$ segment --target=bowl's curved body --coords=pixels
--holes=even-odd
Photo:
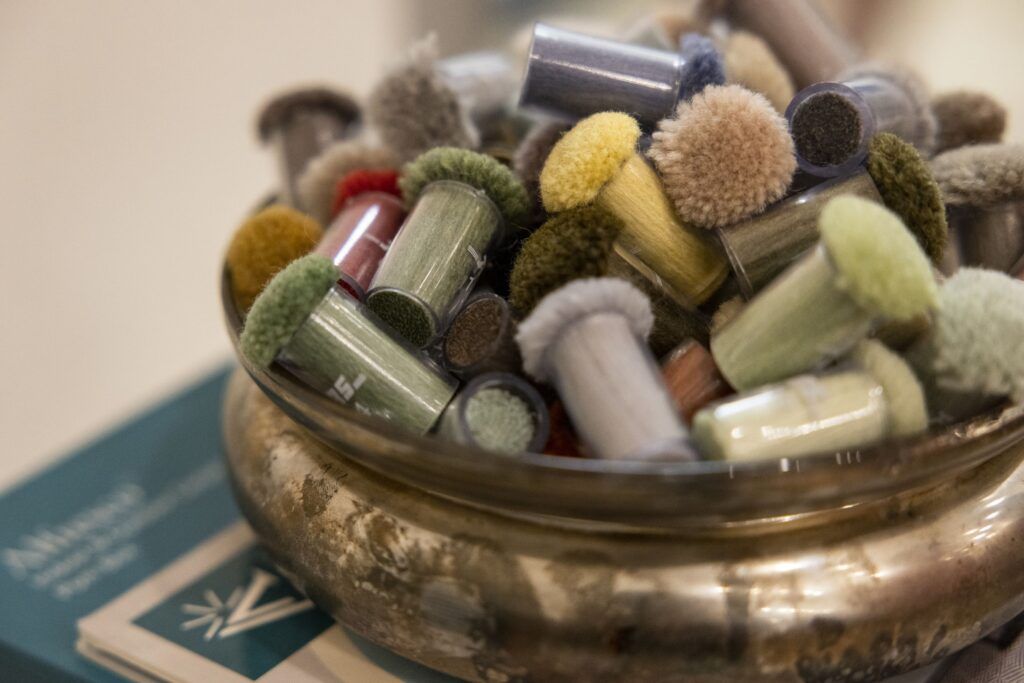
[[[324,609],[362,635],[421,663],[470,680],[787,681],[868,681],[921,666],[974,641],[1024,609],[1024,446],[1019,442],[936,485],[908,490],[866,503],[803,514],[682,529],[575,529],[561,520],[519,519],[455,502],[373,472],[317,440],[273,404],[241,370],[232,379],[225,402],[224,431],[232,482],[241,508],[283,570]]]
[[[310,391],[280,369],[260,370],[238,355],[244,371],[235,372],[225,401],[224,432],[230,474],[239,505],[283,570],[336,619],[377,643],[429,666],[472,680],[785,681],[867,681],[921,666],[970,643],[1024,609],[1024,407],[1015,406],[916,438],[849,452],[744,464],[611,462],[526,454],[513,458],[403,433]],[[224,277],[222,296],[229,333],[236,346],[242,322]]]

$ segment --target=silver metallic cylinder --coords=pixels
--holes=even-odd
[[[645,128],[650,129],[660,120],[671,114],[678,100],[685,62],[679,54],[590,36],[536,23],[520,97],[520,107],[560,118],[574,120],[602,111],[621,111],[634,116]]]
[[[817,221],[822,209],[834,197],[842,195],[855,195],[882,204],[882,199],[872,179],[865,170],[850,176],[831,180],[788,198],[759,215],[719,230],[717,234],[745,298],[749,299],[815,245],[819,238]]]

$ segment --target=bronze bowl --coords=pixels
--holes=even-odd
[[[311,391],[277,366],[264,372],[237,353],[240,365],[227,388],[223,424],[228,466],[239,506],[285,574],[339,622],[401,655],[467,680],[792,681],[871,681],[916,668],[963,648],[1024,610],[1024,407],[1011,406],[917,437],[853,451],[746,464],[613,462],[531,454],[509,457],[405,433]],[[225,275],[221,294],[229,334],[236,349],[242,322]]]

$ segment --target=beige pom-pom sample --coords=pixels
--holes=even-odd
[[[690,102],[679,104],[675,118],[663,120],[654,134],[649,154],[663,179],[666,190],[682,220],[707,228],[721,227],[753,215],[783,196],[790,183],[796,167],[793,143],[784,120],[763,96],[736,85],[708,87]]]

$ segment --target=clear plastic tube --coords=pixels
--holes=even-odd
[[[434,341],[445,329],[451,315],[465,300],[484,267],[489,253],[502,238],[502,221],[500,213],[484,192],[461,182],[444,180],[431,183],[425,188],[378,268],[367,297],[367,304],[376,314],[415,346],[422,348]]]
[[[518,349],[514,339],[517,326],[507,300],[493,292],[485,291],[472,295],[454,317],[447,331],[443,346],[443,354],[446,367],[459,377],[467,378],[486,373],[501,372],[513,372],[522,367]]]
[[[739,462],[806,455],[867,446],[884,439],[888,433],[889,422],[887,401],[882,385],[868,373],[860,370],[850,370],[821,376],[803,375],[781,383],[767,386],[709,406],[695,415],[692,428],[693,440],[706,458]]]
[[[919,149],[925,149],[931,144],[927,138],[929,127],[923,124],[922,117],[927,116],[916,103],[909,83],[894,75],[890,77],[879,70],[853,76],[841,82],[815,84],[798,93],[787,108],[786,116],[793,136],[800,168],[819,177],[832,177],[849,173],[865,159],[871,139],[876,133],[886,132],[894,134]]]
[[[686,70],[686,60],[679,54],[590,36],[537,23],[534,30],[519,102],[521,107],[559,118],[574,120],[602,111],[621,111],[633,115],[648,131],[659,121],[672,113],[678,101]]]
[[[550,424],[548,408],[538,391],[526,381],[510,373],[486,373],[475,378],[459,392],[446,411],[441,423],[440,435],[464,444],[506,453],[541,452],[548,439]],[[508,410],[508,401],[514,401],[528,414],[530,423],[527,428],[517,422],[520,410]],[[505,414],[498,417],[493,414],[502,409]]]
[[[875,74],[867,74],[846,80],[842,83],[856,92],[869,106],[875,120],[876,132],[887,132],[892,133],[921,149],[923,142],[919,137],[920,133],[919,114],[911,94],[898,81]]]
[[[743,295],[749,299],[815,245],[819,238],[817,223],[821,211],[830,200],[841,195],[855,195],[882,204],[882,199],[875,184],[866,171],[860,171],[853,175],[824,182],[796,195],[792,195],[763,213],[717,231],[718,238],[729,260]]]
[[[866,98],[856,90],[843,83],[824,82],[815,84],[797,93],[787,108],[786,115],[796,148],[796,159],[801,170],[818,177],[834,177],[846,175],[858,169],[866,158],[870,141],[878,129],[874,111]]]
[[[340,285],[358,299],[363,300],[374,275],[406,216],[403,204],[397,197],[381,192],[370,192],[354,196],[347,202],[328,228],[314,251],[331,259],[341,272]]]
[[[413,432],[426,433],[434,426],[455,393],[457,382],[423,356],[392,337],[380,326],[358,301],[337,288],[332,288],[277,354],[278,361],[311,387],[361,412],[383,418]]]
[[[564,327],[560,336],[548,349],[544,357],[544,364],[555,385],[576,430],[597,457],[608,459],[625,459],[692,458],[687,433],[661,380],[656,366],[646,346],[636,338],[627,321],[622,315],[614,313],[597,313],[583,317]]]
[[[619,171],[604,185],[595,202],[622,219],[623,227],[614,244],[615,254],[683,307],[693,310],[710,298],[728,277],[729,269],[727,260],[714,243],[714,238],[701,230],[680,221],[654,170],[638,153],[623,163]]]

